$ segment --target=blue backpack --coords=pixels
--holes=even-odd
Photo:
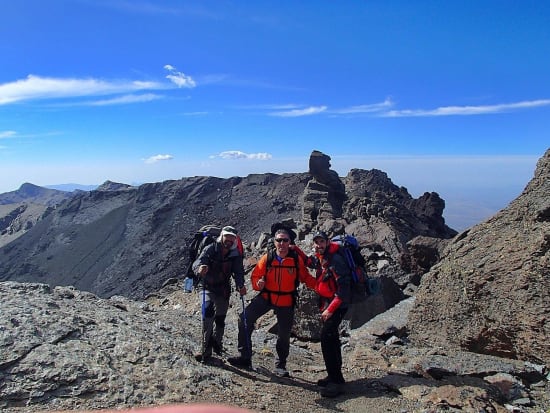
[[[331,241],[339,245],[338,253],[344,257],[351,271],[352,279],[352,293],[351,304],[362,302],[366,300],[368,296],[380,293],[380,286],[379,279],[374,277],[369,277],[366,270],[366,261],[360,252],[361,248],[355,236],[347,234],[334,236]]]

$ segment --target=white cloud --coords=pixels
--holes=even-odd
[[[185,88],[193,88],[196,86],[196,82],[192,78],[191,76],[188,76],[183,73],[178,71],[174,66],[168,64],[163,67],[171,73],[165,77],[168,79],[180,88],[184,87]]]
[[[133,92],[142,90],[161,89],[166,89],[166,86],[157,82],[135,81],[108,81],[90,78],[85,79],[71,78],[55,78],[30,75],[27,78],[8,83],[0,84],[0,105],[29,100],[59,98],[72,98],[77,97],[106,95]]]
[[[284,117],[295,117],[308,116],[318,114],[327,110],[327,106],[314,106],[306,108],[289,110],[289,111],[274,112],[270,113],[271,116]]]
[[[244,152],[235,150],[233,151],[225,151],[215,155],[210,156],[210,158],[233,159],[242,159],[263,160],[268,160],[272,158],[272,155],[268,153],[262,153],[248,154]]]
[[[394,105],[390,98],[387,98],[384,102],[372,104],[359,105],[341,109],[331,110],[330,113],[341,114],[352,114],[369,113],[378,112],[386,110]]]
[[[163,98],[163,96],[155,94],[150,93],[148,94],[137,95],[133,94],[120,96],[109,99],[100,100],[88,103],[88,105],[97,106],[103,106],[123,104],[127,104],[147,102]]]
[[[0,132],[0,139],[3,139],[12,138],[16,137],[17,133],[15,131],[7,130],[9,131],[4,131]]]
[[[540,99],[542,100],[525,101],[507,104],[502,104],[479,106],[451,106],[441,107],[430,110],[417,109],[409,110],[395,110],[382,113],[378,116],[385,117],[419,117],[440,116],[471,115],[493,114],[512,111],[546,106],[550,106],[550,99]]]
[[[464,116],[473,115],[494,114],[541,107],[550,106],[550,99],[543,99],[503,104],[470,106],[446,106],[428,110],[418,109],[389,110],[396,105],[389,96],[384,101],[379,103],[359,105],[336,109],[330,109],[326,106],[316,106],[304,107],[293,104],[281,105],[270,105],[256,106],[255,108],[259,109],[274,110],[267,115],[281,117],[293,117],[308,116],[323,113],[334,116],[341,115],[350,115],[371,114],[378,117],[424,117],[447,116]]]
[[[150,157],[146,159],[144,159],[144,162],[148,164],[152,164],[161,161],[172,160],[174,156],[166,154],[162,155],[163,154],[159,154]]]

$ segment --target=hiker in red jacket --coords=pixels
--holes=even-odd
[[[342,362],[341,345],[339,333],[339,327],[347,311],[351,295],[351,271],[344,257],[338,253],[339,245],[330,241],[326,233],[318,230],[314,235],[313,240],[316,258],[312,260],[316,273],[316,283],[315,290],[319,296],[322,323],[321,336],[321,347],[327,373],[326,377],[318,380],[317,384],[322,387],[320,394],[324,397],[336,397],[344,392],[345,380],[342,373]]]

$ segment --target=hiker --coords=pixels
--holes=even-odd
[[[222,342],[225,326],[225,320],[229,304],[231,291],[230,278],[232,276],[239,294],[243,297],[247,292],[244,283],[244,270],[242,253],[237,247],[237,230],[230,226],[224,226],[216,242],[205,247],[193,264],[193,271],[200,277],[198,287],[202,303],[202,351],[194,356],[198,361],[207,362],[212,354],[212,349],[216,354],[221,355],[223,348]]]
[[[322,387],[320,394],[324,397],[336,397],[344,392],[345,380],[342,373],[342,357],[339,330],[340,325],[347,311],[351,295],[351,270],[344,257],[338,253],[338,244],[330,242],[326,233],[318,230],[313,237],[315,257],[312,261],[315,265],[316,277],[315,291],[319,296],[319,303],[322,324],[320,337],[322,353],[327,373],[326,377],[318,380],[317,384]]]
[[[229,358],[228,361],[235,366],[251,368],[252,349],[251,344],[251,338],[257,319],[272,309],[277,319],[278,327],[278,336],[276,344],[277,355],[274,373],[280,377],[288,377],[289,373],[286,368],[286,364],[289,353],[291,329],[293,325],[298,286],[300,281],[313,290],[315,286],[315,280],[306,268],[304,263],[290,247],[291,241],[295,240],[296,234],[291,229],[280,227],[273,232],[273,248],[261,257],[251,274],[251,282],[253,289],[259,292],[243,310],[239,318],[238,349],[240,356]]]

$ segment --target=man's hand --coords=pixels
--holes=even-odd
[[[243,286],[238,289],[239,294],[242,296],[246,295],[247,291],[246,287],[244,286]]]
[[[199,274],[200,276],[204,276],[208,271],[209,268],[208,265],[204,265],[204,264],[199,266]]]
[[[321,315],[321,317],[323,322],[327,321],[333,314],[333,313],[325,309]]]

